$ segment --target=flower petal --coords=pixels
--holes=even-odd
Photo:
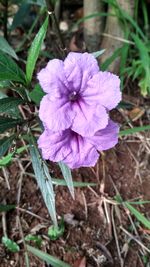
[[[91,106],[82,101],[79,101],[79,102],[73,105],[72,107],[76,114],[75,119],[74,117],[73,123],[71,127],[72,130],[76,132],[82,136],[91,136],[96,132],[101,129],[105,128],[108,123],[108,115],[105,108],[102,106],[94,106],[96,105]]]
[[[39,115],[39,116],[42,121],[47,127],[49,129],[55,131],[59,131],[64,130],[70,127],[75,116],[75,112],[71,109],[71,104],[65,99],[66,98],[57,100],[54,102],[49,99],[49,94],[45,96],[44,96],[40,104]]]
[[[49,160],[48,159],[52,161],[57,162],[64,160],[66,157],[71,151],[68,141],[70,134],[69,136],[68,131],[57,132],[57,133],[54,132],[46,129],[40,137],[39,136],[38,143],[38,147],[41,149],[43,158],[47,160]]]
[[[42,155],[44,159],[48,159],[55,162],[62,161],[66,163],[70,168],[78,168],[82,166],[93,166],[95,165],[97,160],[98,160],[99,155],[93,145],[84,138],[73,132],[69,129],[64,131],[55,133],[51,131],[47,130],[45,130],[38,140],[38,145],[42,152]]]
[[[98,63],[97,62],[93,55],[86,53],[80,53],[70,52],[64,62],[64,69],[66,77],[68,81],[73,89],[82,91],[82,90],[86,85],[88,80],[92,78],[94,74],[98,73],[99,69]]]
[[[88,82],[87,87],[87,93],[93,90],[93,88],[98,88],[99,92],[99,95],[97,99],[101,105],[102,105],[108,109],[109,110],[115,108],[120,101],[121,100],[120,81],[119,77],[109,72],[104,72],[100,71],[100,72],[93,76],[93,78]],[[90,93],[89,95],[89,102],[90,100]],[[86,96],[86,101],[88,101],[87,97]]]
[[[101,151],[109,149],[115,146],[118,142],[119,127],[117,123],[115,123],[111,120],[109,120],[109,122],[106,128],[98,131],[93,137],[88,138],[89,142],[95,146],[97,150]]]
[[[44,68],[38,73],[37,77],[42,88],[45,92],[50,94],[52,100],[53,99],[54,99],[61,96],[63,94],[67,93],[68,88],[67,90],[68,83],[65,76],[63,66],[64,65],[63,61],[56,59],[52,59],[54,60],[50,60],[45,68]]]
[[[70,140],[71,153],[67,155],[67,156],[64,160],[64,161],[71,169],[82,167],[95,166],[96,163],[99,157],[99,155],[94,147],[87,140],[87,139],[75,134]]]

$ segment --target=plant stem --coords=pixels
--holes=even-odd
[[[60,44],[59,48],[61,52],[63,59],[67,56],[67,49],[64,42],[61,32],[59,28],[59,26],[54,10],[54,6],[50,0],[46,0],[47,10],[48,8],[48,14],[51,16],[52,22],[55,28],[57,36],[59,40]]]

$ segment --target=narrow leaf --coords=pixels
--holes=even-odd
[[[19,154],[26,150],[27,150],[27,146],[24,146],[17,149],[17,150],[12,153],[10,153],[1,159],[0,160],[0,168],[4,167],[5,166],[9,163],[10,163],[13,158],[15,154]]]
[[[124,202],[125,205],[136,218],[136,219],[142,223],[143,225],[149,229],[150,229],[150,221],[144,216],[136,209],[131,205],[127,202]]]
[[[148,125],[144,126],[136,127],[124,130],[121,130],[119,134],[119,136],[123,136],[133,134],[138,132],[145,131],[150,129],[150,125]]]
[[[7,118],[0,116],[0,133],[3,133],[4,131],[14,127],[23,123],[24,121],[20,119]]]
[[[73,181],[73,186],[76,187],[83,187],[92,186],[96,186],[97,184],[96,183],[84,182],[79,182]],[[58,179],[52,178],[52,182],[54,185],[67,186],[67,185],[66,181],[62,179]]]
[[[71,171],[67,165],[62,162],[59,162],[58,164],[62,172],[64,178],[71,194],[74,200],[75,195],[74,197],[74,187],[72,177]]]
[[[57,225],[56,213],[55,204],[55,196],[51,179],[48,169],[45,163],[41,158],[41,156],[37,148],[36,149],[36,145],[32,136],[31,135],[30,142],[30,151],[32,162],[33,167],[35,175],[38,185],[40,189],[46,205],[53,222],[56,227]]]
[[[2,52],[0,52],[0,81],[8,80],[13,81],[20,82],[24,84],[26,83],[25,77],[23,72],[15,62],[8,56]]]
[[[4,37],[0,36],[0,50],[4,52],[5,53],[6,53],[17,60],[18,60],[18,57],[15,52],[13,48],[12,48]]]
[[[44,261],[48,264],[52,265],[54,267],[71,267],[70,265],[50,255],[38,249],[31,246],[27,245],[27,250],[39,258]]]
[[[4,138],[0,140],[0,157],[2,157],[7,151],[11,145],[14,139],[15,139],[15,135],[11,135],[10,137],[4,137]]]
[[[105,61],[102,65],[101,63],[101,70],[104,71],[107,69],[108,69],[109,65],[111,65],[111,64],[114,60],[120,56],[121,52],[121,49],[123,48],[117,48],[112,55],[113,56],[111,56],[107,59]]]
[[[41,47],[45,37],[48,25],[48,17],[47,17],[44,23],[35,37],[30,48],[27,60],[26,69],[26,77],[28,82],[30,82],[32,78],[33,73],[35,66],[37,60],[41,49]]]
[[[102,49],[102,50],[94,52],[91,54],[96,58],[97,58],[103,54],[106,50],[107,49]]]
[[[25,102],[24,101],[24,100],[20,98],[10,97],[6,97],[1,99],[0,100],[0,113],[4,113],[13,109],[19,105]]]
[[[29,96],[33,102],[34,102],[38,105],[39,105],[41,100],[45,94],[42,89],[40,85],[38,84],[36,84],[34,88],[29,94]]]

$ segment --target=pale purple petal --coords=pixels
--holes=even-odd
[[[40,118],[43,123],[51,130],[56,131],[60,131],[69,128],[71,125],[75,116],[75,112],[71,109],[71,105],[69,101],[68,103],[65,98],[60,101],[56,100],[55,102],[49,100],[49,95],[45,95],[47,96],[44,96],[40,104],[39,115]]]
[[[82,91],[82,90],[86,85],[87,81],[92,78],[94,74],[98,73],[99,69],[98,63],[97,62],[93,55],[86,53],[78,53],[70,52],[64,62],[64,69],[66,77],[70,85],[73,89]]]
[[[94,145],[97,150],[101,151],[109,149],[115,146],[118,142],[119,127],[117,123],[115,123],[111,120],[109,120],[109,122],[106,128],[97,132],[96,132],[94,136],[88,138],[89,142]]]
[[[93,166],[95,165],[97,160],[98,160],[99,155],[93,145],[84,138],[83,138],[70,130],[66,130],[61,132],[55,133],[51,131],[47,130],[45,130],[38,140],[38,147],[41,149],[42,155],[44,159],[48,159],[55,162],[62,161],[67,164],[70,168],[78,168],[82,166]]]
[[[92,91],[90,92],[92,92],[93,88],[97,88],[99,91],[99,95],[97,99],[98,100],[100,101],[98,102],[109,110],[115,108],[120,101],[121,100],[120,81],[119,77],[109,72],[101,72],[100,70],[100,72],[93,76],[93,78],[88,82],[87,87],[88,92]],[[88,96],[86,96],[86,101],[88,101]],[[89,102],[90,100],[90,93],[89,94]]]
[[[71,138],[70,142],[71,152],[64,160],[65,163],[72,169],[82,167],[95,166],[96,163],[99,157],[99,155],[94,147],[90,143],[87,139],[80,136],[74,133],[74,137]]]
[[[105,128],[108,123],[108,115],[105,108],[102,106],[91,106],[82,101],[79,101],[79,103],[72,106],[73,109],[76,114],[73,123],[71,127],[72,130],[83,136],[91,136],[96,132],[101,129]]]
[[[68,83],[64,73],[63,65],[64,65],[63,61],[56,59],[52,59],[54,60],[50,60],[45,68],[44,68],[38,73],[37,77],[42,88],[44,92],[49,93],[51,97],[51,99],[54,99],[61,96],[62,94],[66,94],[68,90],[67,87],[68,87]]]
[[[38,146],[41,150],[42,154],[42,157],[47,160],[49,160],[48,159],[52,161],[57,162],[64,160],[71,151],[68,141],[70,136],[68,132],[69,131],[64,131],[56,133],[52,131],[48,130],[45,130],[38,140]]]

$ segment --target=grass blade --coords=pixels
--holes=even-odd
[[[79,182],[73,181],[73,186],[76,187],[83,187],[92,186],[96,186],[97,184],[96,183],[84,182]],[[67,186],[67,185],[66,181],[62,179],[58,179],[52,178],[52,182],[54,185]]]
[[[119,134],[120,138],[122,136],[133,134],[138,132],[145,131],[150,129],[150,125],[145,125],[147,126],[141,126],[128,129],[124,130],[121,130]]]
[[[58,164],[62,172],[64,178],[71,194],[71,195],[73,198],[73,200],[75,196],[74,195],[74,187],[72,177],[71,171],[67,165],[62,162],[59,162]]]
[[[27,245],[27,250],[39,258],[44,261],[48,264],[49,264],[54,267],[71,267],[70,265],[46,253],[38,249],[31,246]]]
[[[150,229],[150,221],[144,216],[136,209],[131,205],[127,202],[124,202],[124,204],[136,218],[136,219],[142,223],[143,225],[149,229]]]

